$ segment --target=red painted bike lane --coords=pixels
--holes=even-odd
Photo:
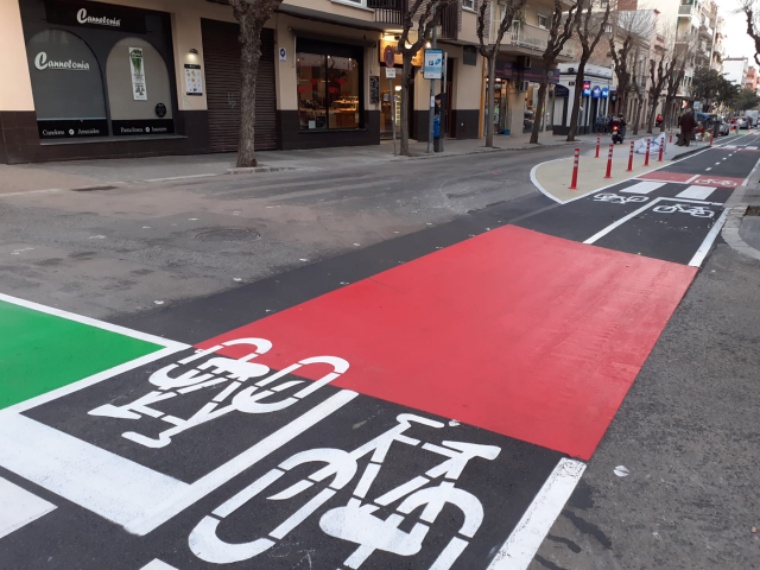
[[[353,371],[333,384],[360,393],[459,421],[584,459],[591,457],[653,346],[697,273],[695,268],[580,244],[507,225],[202,343],[201,348],[241,337],[262,337],[273,341],[275,347],[266,360],[274,368],[291,365],[293,354],[340,354],[352,361]],[[315,380],[324,372],[313,368],[303,374]]]

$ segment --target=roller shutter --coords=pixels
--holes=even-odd
[[[229,152],[236,151],[238,147],[240,100],[240,48],[238,40],[239,33],[237,24],[202,19],[203,46],[207,96],[210,145],[212,152]],[[257,86],[256,109],[255,144],[257,150],[272,150],[278,148],[276,120],[275,64],[274,41],[273,29],[264,29],[262,33],[262,49]]]

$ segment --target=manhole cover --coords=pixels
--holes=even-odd
[[[748,206],[745,216],[760,216],[760,206]]]
[[[253,229],[247,228],[215,228],[202,231],[196,234],[193,238],[203,241],[226,242],[239,242],[256,240],[260,238],[260,233]]]

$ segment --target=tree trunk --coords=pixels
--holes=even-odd
[[[653,133],[654,126],[656,115],[657,106],[656,102],[653,102],[649,111],[649,115],[647,121],[647,133]]]
[[[566,140],[569,142],[575,141],[575,136],[577,132],[577,126],[579,118],[581,96],[587,58],[585,58],[583,53],[580,60],[576,75],[575,86],[570,123],[570,129]]]
[[[542,75],[542,79],[539,87],[538,96],[538,100],[536,105],[536,109],[534,113],[534,122],[530,140],[530,144],[538,144],[539,135],[542,123],[548,83],[548,70],[545,65]]]
[[[495,127],[494,123],[495,101],[495,74],[496,54],[493,52],[491,57],[487,58],[488,83],[487,96],[487,113],[486,136],[485,147],[494,147],[494,135]]]
[[[254,135],[255,127],[256,91],[259,65],[261,54],[261,29],[254,22],[254,14],[250,13],[245,14],[241,13],[239,17],[240,29],[241,57],[241,81],[240,133],[237,166],[241,168],[256,166]]]
[[[409,131],[409,84],[412,81],[409,76],[412,69],[411,54],[403,53],[403,67],[401,113],[400,138],[400,155],[405,156],[410,156],[409,141],[410,134]]]

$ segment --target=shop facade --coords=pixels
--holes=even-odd
[[[240,55],[238,27],[228,6],[205,0],[123,0],[108,3],[70,0],[9,0],[0,6],[0,50],[18,56],[4,65],[6,80],[0,87],[0,164],[88,158],[146,156],[236,151],[240,119]],[[397,93],[400,87],[400,55],[396,56],[399,70],[396,80],[385,79],[383,47],[398,42],[399,28],[361,2],[333,2],[329,0],[291,0],[284,3],[263,32],[256,105],[256,146],[257,150],[314,148],[377,144],[390,133],[391,118],[400,116]],[[480,91],[470,87],[482,81],[482,62],[474,47],[476,14],[459,6],[453,37],[438,44],[448,55],[445,135],[461,138],[477,138],[480,119]],[[412,138],[428,139],[430,84],[416,71],[411,96],[410,128]]]
[[[606,125],[608,116],[611,111],[611,101],[615,96],[612,69],[590,64],[586,66],[583,80],[578,85],[577,74],[578,63],[559,64],[559,83],[555,92],[554,123],[554,134],[565,135],[569,132],[574,97],[577,89],[581,90],[580,109],[576,134],[584,134],[603,131]]]

